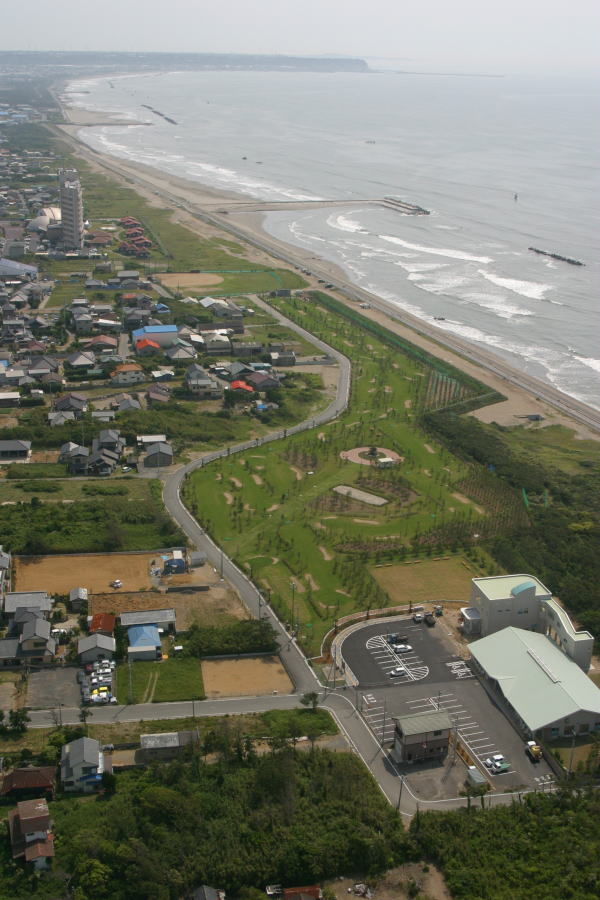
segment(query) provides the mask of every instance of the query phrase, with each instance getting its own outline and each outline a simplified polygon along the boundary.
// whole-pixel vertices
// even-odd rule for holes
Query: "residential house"
[[[85,447],[72,442],[67,442],[61,446],[59,453],[58,461],[67,465],[68,470],[72,475],[82,474],[86,474],[90,451]]]
[[[22,440],[0,440],[0,462],[7,462],[29,460],[31,453],[31,442]]]
[[[159,344],[149,338],[142,338],[136,341],[135,346],[136,354],[139,356],[150,356],[161,352],[161,348]]]
[[[228,355],[231,351],[231,343],[228,336],[222,332],[212,331],[208,331],[203,333],[205,344],[205,353],[209,355]]]
[[[65,792],[75,792],[92,793],[99,790],[102,784],[102,773],[105,769],[103,752],[101,751],[99,741],[87,737],[83,737],[62,746],[60,764],[60,779],[62,787]]]
[[[165,442],[159,442],[149,447],[144,460],[144,466],[147,468],[157,468],[173,465],[173,450],[170,444]]]
[[[195,359],[197,354],[195,349],[191,346],[180,341],[178,343],[165,351],[165,356],[173,362],[183,362]]]
[[[56,766],[39,767],[35,766],[28,766],[23,768],[15,768],[4,776],[0,790],[0,796],[21,800],[43,795],[53,796],[55,791],[56,771]]]
[[[193,363],[186,371],[184,379],[184,384],[188,391],[200,399],[211,398],[219,398],[222,394],[222,389],[218,382],[213,378],[199,365]]]
[[[24,623],[18,640],[19,644],[17,657],[28,662],[38,664],[47,664],[53,661],[56,648],[56,642],[51,636],[51,625],[48,620],[37,617]]]
[[[8,408],[15,407],[20,405],[21,396],[19,391],[7,391],[3,392],[0,392],[0,408]]]
[[[237,361],[236,361],[219,366],[217,373],[220,378],[230,382],[235,380],[244,378],[248,374],[250,374],[253,370],[250,366]]]
[[[78,351],[66,357],[65,362],[67,366],[71,368],[85,371],[95,366],[96,362],[95,354],[90,350],[88,351]]]
[[[105,613],[99,613],[92,616],[89,625],[89,634],[102,634],[108,637],[113,637],[116,622],[116,618],[114,615]]]
[[[278,351],[270,351],[269,356],[271,363],[276,366],[285,367],[295,366],[296,362],[296,355],[294,351],[282,349]]]
[[[119,463],[120,456],[109,450],[97,449],[99,450],[92,450],[88,462],[88,473],[93,475],[104,476],[111,476]]]
[[[76,417],[73,411],[61,411],[57,412],[49,412],[47,415],[48,424],[52,427],[60,426],[69,422],[74,422]]]
[[[114,637],[108,636],[102,633],[94,633],[79,639],[77,646],[77,653],[81,664],[84,665],[95,662],[101,659],[113,659],[116,649],[116,642]]]
[[[128,652],[128,660],[133,662],[136,661],[146,661],[160,659],[162,656],[161,638],[157,627],[151,623],[147,625],[136,625],[128,627],[128,639],[129,643]]]
[[[106,423],[114,421],[115,417],[115,412],[111,410],[94,410],[91,414],[92,419]]]
[[[231,382],[230,389],[235,392],[239,395],[246,395],[254,393],[254,388],[252,387],[244,381],[236,380]]]
[[[105,350],[117,351],[118,347],[118,339],[109,335],[101,334],[90,340],[87,344],[87,349],[92,351]]]
[[[142,308],[133,308],[126,311],[123,317],[123,325],[126,331],[137,330],[147,325],[151,317],[151,313],[150,309]],[[140,340],[150,340],[150,338],[140,338]]]
[[[139,400],[133,396],[127,395],[123,395],[117,403],[116,412],[125,412],[139,410],[142,408]]]
[[[8,823],[12,854],[13,859],[22,860],[37,870],[47,869],[54,854],[54,839],[51,829],[52,825],[48,806],[46,800],[41,798],[19,802],[15,810],[11,810],[8,815]]]
[[[93,443],[93,449],[108,450],[120,456],[125,448],[126,442],[124,438],[120,436],[120,431],[116,429],[105,429],[100,431]]]
[[[139,383],[147,380],[147,376],[139,365],[134,363],[124,363],[119,365],[110,373],[111,383],[122,385]]]
[[[255,372],[246,376],[246,381],[254,387],[258,391],[266,391],[280,388],[281,384],[278,378],[270,374],[263,372]]]
[[[154,444],[162,442],[166,442],[167,438],[165,434],[158,434],[154,435],[136,435],[136,441],[139,447],[144,448],[148,447]]]
[[[150,387],[146,393],[146,398],[148,406],[149,406],[167,403],[170,401],[171,397],[169,389],[163,386],[154,384]]]
[[[86,411],[88,407],[88,402],[85,395],[78,393],[71,392],[59,397],[54,404],[54,410],[63,412],[70,411],[74,413],[77,418],[81,417]]]
[[[6,617],[12,618],[19,608],[26,609],[39,609],[45,614],[50,613],[53,607],[53,601],[46,591],[33,591],[25,592],[16,591],[4,593],[4,603],[3,610]]]
[[[155,760],[172,760],[184,754],[198,744],[199,740],[198,729],[193,730],[152,734],[144,734],[140,736],[140,758],[149,763]]]
[[[264,353],[264,346],[257,342],[237,342],[232,344],[232,353],[235,357],[252,359],[257,357]]]

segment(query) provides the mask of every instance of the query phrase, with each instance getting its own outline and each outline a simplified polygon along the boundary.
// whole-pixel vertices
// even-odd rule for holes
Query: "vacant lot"
[[[471,580],[476,574],[467,567],[461,558],[453,558],[425,561],[408,564],[373,568],[371,572],[380,585],[386,590],[393,604],[407,603],[410,599],[414,604],[435,603],[445,600],[468,603],[471,589]]]
[[[46,670],[31,673],[28,683],[27,698],[27,706],[33,709],[39,708],[43,709],[63,707],[77,707],[80,703],[80,690],[77,681],[77,669],[73,667],[65,667],[65,668]]]
[[[212,587],[207,591],[188,593],[154,591],[132,592],[119,592],[96,594],[90,599],[89,614],[104,613],[115,613],[171,608],[175,610],[177,631],[186,631],[195,623],[205,626],[219,626],[234,619],[245,619],[249,617],[237,594],[223,583]]]
[[[121,591],[146,590],[152,586],[150,574],[150,564],[156,557],[156,553],[59,555],[36,557],[15,557],[15,590],[21,591],[38,590],[45,590],[50,593],[66,594],[74,587],[85,587],[92,593],[98,593],[110,590],[110,582],[119,578],[123,584]]]
[[[161,273],[156,276],[165,287],[177,289],[180,288],[191,289],[222,284],[223,278],[215,274],[209,273]]]
[[[206,697],[211,698],[264,695],[274,693],[292,693],[293,686],[278,656],[267,656],[258,658],[211,660],[202,661],[202,672]]]
[[[162,702],[173,702],[191,699],[202,699],[204,695],[200,660],[187,658],[183,659],[170,658],[157,662],[141,661],[133,663],[131,668],[126,664],[119,665],[117,669],[117,697],[120,704]]]

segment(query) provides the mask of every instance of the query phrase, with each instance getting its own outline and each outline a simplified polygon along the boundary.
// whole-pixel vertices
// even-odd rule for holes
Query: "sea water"
[[[377,206],[330,207],[268,213],[263,226],[272,235],[340,265],[352,281],[441,329],[491,349],[515,366],[600,409],[599,202],[600,170],[597,151],[600,123],[598,91],[592,80],[521,77],[491,78],[383,73],[345,74],[220,71],[117,76],[71,83],[63,94],[66,103],[113,113],[124,124],[80,129],[79,136],[95,149],[127,160],[142,162],[181,177],[263,200],[375,200],[392,195],[430,210],[430,216],[410,216]],[[583,261],[580,268],[530,252],[530,245]],[[176,124],[169,123],[146,106],[169,116]]]

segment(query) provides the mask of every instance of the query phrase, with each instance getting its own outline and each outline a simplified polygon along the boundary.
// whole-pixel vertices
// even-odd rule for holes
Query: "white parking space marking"
[[[412,650],[406,653],[394,650],[386,635],[375,635],[367,640],[366,647],[379,667],[388,677],[398,683],[421,680],[429,675],[429,667],[424,665],[420,657]],[[393,669],[399,670],[399,675],[389,677],[388,673]],[[398,637],[396,641],[401,644],[405,639]]]

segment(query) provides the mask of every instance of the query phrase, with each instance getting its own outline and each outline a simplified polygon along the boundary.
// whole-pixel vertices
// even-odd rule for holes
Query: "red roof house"
[[[24,797],[31,793],[36,794],[45,793],[54,794],[56,771],[55,766],[39,767],[31,766],[12,770],[4,777],[0,791],[3,796],[10,795]]]
[[[89,629],[89,634],[100,633],[104,634],[112,638],[116,622],[116,619],[114,615],[102,613],[99,613],[92,616]]]
[[[245,382],[240,380],[235,381],[231,382],[230,389],[235,390],[244,391],[249,393],[253,393],[254,389],[249,385]]]
[[[136,342],[136,351],[138,354],[149,355],[161,350],[160,345],[154,341],[148,338],[142,338]]]
[[[49,858],[54,857],[54,837],[50,830],[51,826],[49,809],[45,799],[37,799],[18,802],[16,809],[9,812],[8,819],[10,837],[13,859],[22,859],[27,863],[31,863],[35,869],[47,868]]]

